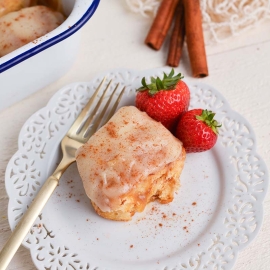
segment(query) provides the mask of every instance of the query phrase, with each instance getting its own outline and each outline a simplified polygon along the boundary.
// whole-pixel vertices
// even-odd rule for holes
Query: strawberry
[[[211,111],[200,109],[194,109],[184,113],[181,117],[177,126],[176,133],[176,137],[182,141],[184,147],[187,152],[200,152],[208,150],[212,148],[215,144],[217,140],[218,128],[222,126],[214,119],[215,114]]]
[[[162,81],[158,76],[157,78],[151,77],[151,83],[149,84],[146,83],[145,76],[142,80],[142,87],[136,90],[138,91],[136,98],[136,106],[139,110],[144,111],[152,118],[157,121],[161,122],[166,128],[173,132],[175,128],[180,116],[183,112],[187,111],[189,105],[190,99],[190,92],[188,87],[181,79],[184,77],[180,73],[174,76],[174,70],[172,69],[168,76],[165,72]]]

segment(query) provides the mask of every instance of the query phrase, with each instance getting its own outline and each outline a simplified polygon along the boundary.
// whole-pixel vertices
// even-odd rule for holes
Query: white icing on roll
[[[119,204],[120,197],[131,191],[134,186],[138,181],[142,181],[148,176],[161,170],[168,164],[176,160],[181,156],[182,148],[181,142],[177,139],[160,123],[155,121],[145,113],[140,111],[136,107],[131,106],[127,107],[122,107],[111,119],[106,125],[101,128],[90,138],[88,142],[79,149],[76,154],[77,164],[87,196],[104,212],[116,211]]]

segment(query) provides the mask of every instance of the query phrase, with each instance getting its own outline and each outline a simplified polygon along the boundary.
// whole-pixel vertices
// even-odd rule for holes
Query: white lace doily
[[[203,21],[204,31],[210,34],[216,42],[221,42],[232,36],[235,36],[250,28],[255,26],[262,21],[270,18],[270,0],[201,0],[201,6]],[[154,16],[156,13],[161,0],[126,0],[128,7],[133,11],[140,14],[145,17]],[[206,43],[211,41],[206,39]]]
[[[191,98],[191,108],[201,107],[213,110],[217,113],[217,120],[223,123],[217,144],[212,150],[202,153],[188,155],[181,178],[181,187],[173,202],[167,205],[151,203],[143,213],[136,214],[131,222],[116,222],[103,219],[94,212],[85,194],[74,163],[63,176],[59,185],[35,223],[23,244],[30,250],[33,261],[38,269],[63,270],[85,269],[92,270],[125,270],[144,270],[231,269],[239,251],[248,245],[258,232],[262,224],[263,212],[262,203],[266,193],[268,184],[268,175],[265,163],[256,152],[256,139],[251,127],[244,118],[232,110],[221,94],[212,87],[199,83],[190,82]],[[91,82],[74,83],[65,87],[55,94],[47,105],[29,118],[20,132],[18,143],[18,151],[11,159],[7,167],[5,181],[9,198],[8,217],[12,230],[48,176],[54,169],[60,157],[60,141],[103,77],[103,73]],[[111,79],[127,87],[120,106],[134,104],[135,90],[140,84],[140,78],[146,75],[147,79],[152,75],[161,75],[163,70],[159,69],[142,72],[127,70],[115,70],[107,74],[107,80]]]

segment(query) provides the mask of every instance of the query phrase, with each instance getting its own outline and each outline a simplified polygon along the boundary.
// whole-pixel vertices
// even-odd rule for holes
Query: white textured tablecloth
[[[158,52],[151,50],[143,44],[144,38],[151,23],[151,19],[145,19],[129,11],[125,6],[123,0],[103,0],[93,17],[82,30],[82,38],[80,50],[75,63],[68,73],[57,81],[33,95],[5,110],[0,113],[0,121],[1,125],[0,140],[0,249],[4,244],[10,234],[7,214],[8,198],[5,191],[4,179],[5,169],[8,162],[17,149],[17,140],[20,129],[28,117],[45,105],[54,93],[63,86],[74,81],[85,81],[89,80],[99,73],[109,69],[118,68],[147,69],[164,66],[166,61],[168,42],[164,44],[163,48]],[[269,73],[270,67],[270,23],[265,23],[259,28],[252,30],[237,38],[233,39],[225,44],[212,45],[207,47],[207,53],[210,76],[200,80],[213,86],[223,94],[230,104],[232,108],[244,116],[251,124],[257,137],[258,152],[268,165],[270,161],[270,77]],[[270,196],[268,192],[264,205],[264,223],[259,234],[253,242],[244,250],[239,255],[234,269],[241,270],[265,270],[270,269]],[[7,269],[14,270],[30,270],[35,269],[28,250],[21,247]],[[179,69],[188,78],[191,74],[186,48]]]

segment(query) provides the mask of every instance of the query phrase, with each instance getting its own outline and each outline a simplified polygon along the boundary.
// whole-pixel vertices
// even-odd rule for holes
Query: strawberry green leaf
[[[214,119],[215,113],[213,113],[209,115],[208,118],[208,119],[210,122]]]
[[[142,80],[142,85],[147,88],[146,80],[144,76]]]
[[[216,114],[211,111],[205,110],[203,110],[201,115],[196,115],[196,119],[203,122],[211,128],[215,134],[218,134],[218,128],[222,126],[221,124],[220,124],[214,119],[215,115]]]
[[[168,78],[167,74],[164,72],[163,81]]]
[[[183,78],[182,74],[180,73],[174,76],[174,69],[172,69],[169,74],[167,74],[164,72],[162,80],[158,77],[150,77],[151,83],[147,85],[145,77],[143,78],[141,83],[142,85],[141,87],[136,90],[138,91],[149,91],[147,92],[151,95],[153,95],[160,91],[167,90],[165,91],[172,90],[173,90],[178,82]]]
[[[160,78],[158,77],[157,76],[156,83],[157,89],[160,90],[165,89],[165,88]]]
[[[174,69],[172,68],[171,72],[169,74],[169,78],[172,78],[174,74]]]

